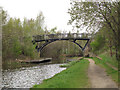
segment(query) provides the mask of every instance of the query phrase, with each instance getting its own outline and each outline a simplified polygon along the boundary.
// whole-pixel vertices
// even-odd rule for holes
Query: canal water
[[[46,65],[39,65],[31,67],[25,67],[17,69],[9,70],[4,70],[2,73],[2,80],[3,78],[2,83],[2,87],[5,88],[31,88],[33,85],[42,83],[43,80],[46,79],[53,77],[54,75],[66,69],[67,68],[64,68],[58,67],[62,64],[48,64]]]

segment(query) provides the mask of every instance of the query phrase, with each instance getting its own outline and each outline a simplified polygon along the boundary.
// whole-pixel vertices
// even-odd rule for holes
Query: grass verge
[[[91,58],[94,60],[96,64],[101,66],[102,67],[106,69],[107,74],[111,76],[113,80],[117,83],[120,83],[118,80],[118,71],[113,69],[113,68],[107,65],[105,60],[103,59],[105,58],[101,58],[104,60],[101,60],[95,57]]]
[[[102,61],[109,63],[115,67],[118,68],[118,61],[116,59],[115,55],[114,55],[111,57],[109,53],[110,52],[106,52],[99,55],[99,57],[100,57],[104,60]]]
[[[86,88],[90,87],[89,81],[87,75],[87,73],[89,62],[88,60],[83,59],[81,60],[79,61],[81,62],[78,62],[73,65],[60,73],[57,74],[53,77],[49,79],[44,80],[42,84],[38,85],[34,85],[33,88],[30,89],[33,90],[35,88],[83,88],[88,87]]]

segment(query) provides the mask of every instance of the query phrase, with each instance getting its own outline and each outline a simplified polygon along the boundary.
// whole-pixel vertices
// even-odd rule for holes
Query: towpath
[[[88,59],[90,63],[89,65],[88,72],[88,76],[90,80],[91,86],[91,88],[118,88],[117,84],[112,80],[110,76],[109,77],[105,71],[105,69],[100,67],[101,66],[96,65],[94,61],[92,59]]]

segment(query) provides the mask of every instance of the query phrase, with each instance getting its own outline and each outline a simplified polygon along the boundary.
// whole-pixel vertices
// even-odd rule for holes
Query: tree
[[[104,37],[100,35],[96,35],[96,37],[94,41],[90,43],[91,47],[92,47],[92,51],[95,53],[97,53],[99,50],[104,48],[105,42],[105,38]]]
[[[21,58],[19,57],[23,56],[31,58],[38,58],[38,55],[35,49],[35,47],[32,43],[32,36],[35,35],[40,34],[44,34],[44,31],[42,27],[44,20],[43,16],[41,15],[43,14],[38,15],[36,19],[37,20],[31,19],[28,20],[26,17],[23,22],[23,24],[18,17],[18,20],[17,18],[13,18],[7,19],[9,17],[5,16],[7,15],[5,11],[2,11],[3,21],[4,23],[2,25],[2,48],[3,56],[3,60],[13,59],[13,60],[17,58]]]
[[[120,16],[120,10],[119,12],[120,7],[120,3],[118,2],[112,2],[114,1],[108,2],[80,2],[76,0],[75,0],[71,2],[71,9],[68,10],[69,15],[70,13],[71,19],[70,21],[69,19],[69,23],[71,24],[75,24],[76,27],[79,28],[82,26],[87,26],[90,31],[91,27],[92,29],[96,29],[96,31],[103,27],[109,27],[108,32],[112,32],[113,34],[112,38],[113,37],[114,39],[113,40],[115,44],[116,52],[116,58],[119,59],[120,57],[119,58],[118,53],[120,56],[120,53],[117,51],[120,51],[120,36],[119,38],[120,32],[120,22],[119,24]],[[82,20],[82,24],[81,22]]]
[[[2,18],[2,25],[5,25],[7,22],[8,15],[6,10],[5,12],[1,6],[0,9],[1,7],[2,16],[1,14]]]
[[[34,31],[37,31],[36,35],[37,34],[44,34],[44,29],[43,31],[44,25],[44,21],[45,17],[44,17],[42,12],[40,12],[35,21],[35,27]]]
[[[57,27],[55,27],[50,30],[51,34],[56,34]]]

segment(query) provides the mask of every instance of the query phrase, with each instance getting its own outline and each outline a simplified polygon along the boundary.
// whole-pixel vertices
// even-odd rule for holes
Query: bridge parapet
[[[85,33],[59,33],[55,34],[49,34],[39,35],[33,36],[33,40],[44,40],[53,39],[57,39],[66,38],[66,39],[70,38],[74,39],[79,38],[90,38],[90,35]]]

